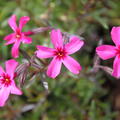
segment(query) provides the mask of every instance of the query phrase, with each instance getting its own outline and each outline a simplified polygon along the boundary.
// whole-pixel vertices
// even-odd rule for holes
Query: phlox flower
[[[6,37],[3,39],[7,41],[5,45],[14,44],[12,48],[12,55],[15,59],[16,58],[19,56],[19,47],[21,42],[24,43],[28,44],[32,43],[32,39],[30,37],[26,36],[24,32],[22,32],[22,29],[25,25],[30,19],[28,16],[24,16],[20,18],[19,25],[20,26],[17,26],[16,21],[16,15],[12,15],[8,21],[9,26],[11,27],[14,32],[15,33],[12,33],[6,36]]]
[[[0,107],[4,106],[10,94],[22,95],[20,94],[22,94],[21,90],[17,87],[16,86],[14,80],[15,70],[18,64],[19,63],[14,60],[13,59],[9,60],[5,62],[6,71],[6,73],[0,65]]]
[[[80,49],[83,45],[84,43],[79,37],[75,36],[70,37],[69,43],[65,44],[64,43],[64,42],[61,31],[59,29],[55,30],[55,29],[51,31],[50,35],[52,44],[54,45],[54,48],[50,48],[38,45],[37,48],[36,54],[38,58],[48,58],[53,57],[53,59],[49,65],[47,71],[47,75],[52,78],[54,78],[59,74],[61,69],[62,63],[65,65],[68,70],[75,74],[78,74],[82,68],[81,67],[79,63],[74,59],[70,56],[68,56],[74,53]]]
[[[97,47],[96,50],[96,51],[98,55],[101,59],[106,60],[114,57],[115,58],[113,64],[113,70],[112,75],[117,78],[120,78],[120,27],[113,27],[111,31],[111,37],[115,45],[116,46],[112,45],[102,45]]]

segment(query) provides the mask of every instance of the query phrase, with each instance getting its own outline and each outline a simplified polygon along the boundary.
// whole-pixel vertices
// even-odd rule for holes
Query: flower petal
[[[13,30],[15,33],[17,28],[16,21],[16,15],[12,15],[8,21],[8,23]]]
[[[60,29],[56,29],[52,30],[50,34],[51,40],[55,48],[62,47],[63,47],[62,33],[61,33]]]
[[[96,49],[96,53],[97,51],[98,56],[104,60],[114,57],[116,54],[116,47],[111,45],[100,45],[102,46],[98,46]]]
[[[22,30],[22,29],[30,19],[28,16],[24,16],[20,18],[19,25],[19,29]]]
[[[120,27],[113,27],[111,31],[111,35],[112,39],[116,46],[119,46],[120,44]]]
[[[63,63],[71,72],[75,74],[79,74],[79,73],[82,68],[78,62],[76,60],[69,56],[66,56],[63,61]]]
[[[113,71],[112,75],[117,78],[120,78],[120,56],[118,55],[117,55],[114,61],[113,66]]]
[[[22,36],[21,41],[26,44],[31,44],[32,42],[32,38],[26,36]]]
[[[15,35],[15,33],[12,33],[4,37],[4,40],[8,41],[12,39]]]
[[[2,87],[0,90],[0,107],[2,107],[6,104],[5,103],[7,100],[9,96],[10,92],[10,88],[8,87]]]
[[[51,48],[46,47],[38,45],[37,48],[38,50],[36,52],[38,58],[49,58],[54,56],[54,52],[55,50]]]
[[[18,64],[18,62],[13,59],[6,61],[5,64],[6,68],[6,72],[11,76],[11,79],[13,79],[15,70]]]
[[[11,94],[22,95],[22,91],[17,87],[16,86],[14,80],[11,87]]]
[[[75,53],[77,51],[83,46],[84,42],[82,40],[81,41],[79,37],[74,36],[70,38],[70,42],[65,45],[65,47],[69,55],[70,54]]]
[[[22,41],[16,41],[12,48],[12,55],[15,59],[16,58],[19,56],[19,50],[20,42]]]
[[[1,76],[4,72],[3,68],[0,66],[0,74]]]
[[[62,61],[58,59],[57,59],[55,56],[49,65],[47,71],[47,75],[52,78],[54,78],[59,74],[61,69]]]
[[[5,45],[13,44],[16,40],[15,38],[14,38],[10,40],[5,43]]]
[[[14,33],[7,35],[4,39],[4,40],[8,41],[4,44],[7,45],[14,43],[16,41],[15,34]]]

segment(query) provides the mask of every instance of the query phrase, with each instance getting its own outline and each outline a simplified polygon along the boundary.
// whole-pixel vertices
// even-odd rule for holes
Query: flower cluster
[[[82,68],[80,64],[74,59],[70,56],[68,56],[76,52],[82,47],[84,43],[79,37],[74,35],[70,36],[68,41],[65,45],[65,38],[60,30],[61,29],[53,29],[52,27],[50,34],[50,38],[54,48],[50,48],[39,45],[36,46],[37,50],[35,52],[35,56],[41,59],[42,58],[48,58],[53,57],[53,59],[49,65],[48,64],[47,72],[47,76],[51,77],[52,78],[56,78],[60,73],[61,68],[62,64],[63,63],[67,69],[71,72],[78,75]],[[19,49],[21,42],[24,44],[28,44],[32,43],[32,38],[31,38],[28,36],[34,33],[31,31],[26,32],[22,32],[22,29],[30,19],[28,16],[21,17],[19,23],[19,24],[17,27],[16,20],[16,15],[12,15],[8,21],[9,26],[12,28],[13,32],[5,37],[4,40],[6,41],[5,45],[13,44],[13,46],[11,52],[13,58],[18,58],[19,56]],[[14,79],[16,78],[17,74],[15,71],[18,64],[14,59],[10,59],[12,60],[8,60],[5,64],[6,68],[6,72],[5,73],[1,66],[0,69],[0,106],[4,106],[4,105],[6,102],[10,93],[13,94],[20,95],[22,94],[21,90],[17,87],[16,87]],[[44,28],[43,32],[45,30]]]
[[[65,37],[65,34],[58,29],[50,28],[51,27],[43,28],[38,28],[36,32],[36,30],[24,32],[22,32],[22,29],[30,19],[28,16],[21,17],[19,23],[17,27],[16,20],[16,15],[12,15],[8,21],[9,26],[12,28],[13,32],[5,37],[4,40],[6,41],[5,45],[13,44],[13,46],[11,52],[13,58],[18,58],[19,56],[19,48],[21,43],[26,44],[31,44],[32,42],[32,38],[28,36],[30,35],[41,32],[42,31],[51,30],[50,35],[51,43],[53,44],[53,48],[49,48],[44,46],[38,45],[36,47],[37,50],[34,52],[34,56],[39,59],[42,61],[41,59],[48,58],[53,58],[49,65],[47,63],[47,71],[45,68],[44,72],[46,71],[47,76],[52,77],[50,78],[55,78],[59,75],[61,70],[62,64],[63,63],[66,68],[71,72],[74,74],[79,74],[82,68],[80,64],[72,57],[70,55],[78,51],[84,45],[84,41],[79,37],[74,35],[69,35],[69,37]],[[4,106],[8,98],[10,93],[13,94],[20,95],[22,94],[21,90],[17,87],[16,88],[15,79],[19,74],[15,71],[17,71],[16,68],[18,66],[18,62],[16,60],[12,59],[5,62],[5,64],[6,69],[5,72],[1,66],[0,67],[0,107]],[[111,45],[103,45],[99,46],[96,48],[96,52],[99,57],[104,60],[115,57],[114,63],[113,64],[113,68],[112,75],[117,78],[120,78],[120,27],[113,27],[111,33],[112,39],[115,44],[115,46]],[[31,65],[40,69],[38,72],[42,69],[33,59],[34,57],[30,59],[31,58],[28,56],[26,57],[30,60],[30,64],[27,64],[26,63],[25,67],[22,66],[20,70],[18,70],[22,74],[24,79],[25,79],[26,69],[27,69],[29,65]],[[27,54],[22,51],[25,57],[26,55]],[[47,88],[45,81],[45,88]],[[108,69],[105,66],[104,69]],[[22,81],[23,83],[23,78]]]

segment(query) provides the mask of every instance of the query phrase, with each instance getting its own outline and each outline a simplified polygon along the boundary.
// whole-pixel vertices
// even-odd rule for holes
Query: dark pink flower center
[[[19,39],[21,38],[21,32],[18,28],[16,31],[16,38]]]
[[[57,58],[62,59],[65,57],[67,52],[66,51],[64,48],[57,48],[57,50],[55,52],[55,56],[57,56]]]
[[[3,73],[0,77],[0,83],[7,87],[12,84],[10,83],[12,82],[9,75],[5,73]]]
[[[120,56],[120,46],[118,46],[118,48],[116,50],[116,54]]]

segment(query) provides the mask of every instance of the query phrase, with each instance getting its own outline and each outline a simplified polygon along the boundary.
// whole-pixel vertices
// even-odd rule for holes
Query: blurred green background
[[[100,39],[103,39],[103,43],[113,44],[110,35],[111,27],[120,25],[120,0],[0,0],[0,52],[0,62],[3,66],[4,61],[10,59],[11,55],[10,51],[12,45],[4,46],[5,41],[3,40],[4,36],[11,33],[12,31],[8,25],[7,21],[12,14],[16,14],[18,21],[21,16],[29,16],[31,19],[24,28],[24,31],[40,27],[51,25],[52,27],[59,28],[64,32],[66,32],[82,36],[84,38],[85,44],[83,48],[72,56],[79,61],[83,68],[79,75],[74,75],[67,70],[63,67],[60,75],[55,79],[46,78],[49,84],[50,94],[46,95],[44,90],[40,82],[41,78],[39,75],[29,86],[29,79],[26,79],[25,84],[22,89],[25,93],[21,96],[11,95],[5,107],[0,108],[0,120],[120,120],[119,116],[120,104],[119,106],[120,98],[120,93],[119,86],[120,82],[103,71],[101,70],[97,72],[91,72],[93,65],[93,59],[95,55],[95,49]],[[20,48],[24,49],[31,57],[36,49],[35,46],[39,44],[47,46],[52,46],[50,42],[49,32],[45,32],[32,36],[34,42],[30,45],[22,44]],[[102,61],[101,64],[103,65],[107,65],[112,67],[112,59],[107,61]],[[23,60],[23,56],[21,54],[19,59],[16,59],[20,62],[24,61]]]

